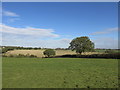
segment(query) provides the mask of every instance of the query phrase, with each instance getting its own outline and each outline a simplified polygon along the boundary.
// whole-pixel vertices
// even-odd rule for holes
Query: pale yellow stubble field
[[[4,54],[8,56],[11,55],[15,55],[22,54],[27,55],[25,54],[36,55],[38,57],[44,57],[43,52],[45,51],[43,50],[12,50],[14,51],[9,51]],[[56,50],[55,49],[56,53],[57,56],[61,55],[65,55],[70,54],[71,55],[76,54],[75,51],[67,50]],[[89,55],[93,54],[97,54],[99,53],[97,52],[84,52],[86,53],[82,53],[82,56],[84,54]],[[101,53],[100,53],[99,54],[103,54]]]

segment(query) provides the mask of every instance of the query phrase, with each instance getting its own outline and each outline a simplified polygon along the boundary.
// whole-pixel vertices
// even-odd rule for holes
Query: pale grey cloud
[[[118,28],[116,26],[115,28],[111,28],[101,31],[90,33],[90,35],[95,35],[106,34],[111,33],[115,31],[118,31]]]
[[[70,44],[68,43],[70,43],[72,39],[66,38],[52,39],[54,38],[50,39],[51,38],[44,39],[39,37],[29,36],[26,37],[26,36],[17,35],[9,34],[4,33],[3,36],[2,41],[2,45],[15,46],[24,46],[33,47],[37,47],[52,48],[65,48],[69,47]],[[95,44],[95,48],[101,48],[114,49],[118,48],[118,40],[117,38],[107,37],[98,37],[100,38],[95,38],[91,39]]]
[[[107,37],[102,37],[100,38],[100,37],[92,40],[95,44],[95,48],[101,48],[114,49],[118,49],[118,39],[117,38]]]
[[[7,20],[8,23],[12,23],[16,21],[20,20],[20,18],[11,18]]]
[[[1,16],[5,16],[10,17],[5,19],[7,20],[4,20],[8,23],[12,23],[18,20],[20,20],[20,15],[19,15],[14,12],[8,11],[1,8],[0,11],[0,16],[3,17]]]
[[[19,17],[19,15],[15,13],[10,11],[2,10],[2,12],[3,16],[7,16],[14,17]]]
[[[42,37],[53,37],[54,38],[59,37],[59,35],[54,33],[54,30],[52,29],[44,29],[31,27],[21,28],[17,28],[5,25],[6,24],[0,24],[0,27],[2,27],[2,30],[0,30],[1,32],[14,34],[23,35],[30,35]]]
[[[50,48],[67,48],[69,46],[69,42],[72,41],[70,39],[60,38],[62,39],[58,39],[54,40],[56,39],[51,39],[45,40],[41,39],[38,37],[35,38],[31,37],[23,37],[16,35],[11,35],[13,34],[9,35],[8,34],[3,36],[2,45],[5,46],[3,45],[12,46],[20,46],[31,47],[35,47]]]
[[[3,34],[2,43],[2,45],[19,46],[25,46],[36,47],[53,48],[65,48],[69,47],[69,43],[70,43],[72,39],[70,38],[60,37],[59,36],[61,35],[55,34],[53,29],[43,29],[30,27],[24,28],[17,28],[5,25],[2,25],[1,23],[0,28],[2,28],[2,30],[0,30]],[[117,38],[107,37],[97,37],[92,39],[92,40],[95,44],[95,47],[98,48],[112,48],[110,49],[118,48],[118,40]],[[109,29],[109,31],[114,31],[117,29]],[[59,37],[59,38],[60,39],[56,38],[57,37]],[[41,38],[42,37],[44,38]]]

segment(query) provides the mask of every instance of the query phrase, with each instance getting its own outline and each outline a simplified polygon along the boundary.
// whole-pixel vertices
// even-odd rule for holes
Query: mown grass
[[[85,59],[75,58],[16,58],[4,57],[3,60],[3,88],[117,88],[118,86],[118,63],[117,59],[89,59],[83,58]]]

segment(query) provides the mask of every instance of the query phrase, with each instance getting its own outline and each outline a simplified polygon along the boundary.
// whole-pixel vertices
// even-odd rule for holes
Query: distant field
[[[107,50],[105,49],[95,49],[96,52],[105,52]],[[115,49],[117,50],[112,49],[114,50],[111,51],[116,52],[120,52],[120,50]]]
[[[118,76],[118,63],[117,59],[92,59],[68,58],[17,58],[3,57],[3,88],[117,88],[118,86],[118,79],[117,74]]]
[[[38,57],[44,57],[43,52],[45,50],[12,50],[14,51],[9,51],[5,54],[9,56],[10,55],[25,54],[23,55],[29,54],[36,55]],[[72,54],[70,55],[76,54],[75,51],[67,50],[54,50],[56,51],[56,55],[61,55]],[[82,54],[99,54],[97,53],[101,54],[104,52],[87,52]]]

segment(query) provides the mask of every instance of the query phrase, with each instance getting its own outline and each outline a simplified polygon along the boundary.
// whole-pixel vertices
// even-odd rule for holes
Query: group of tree
[[[90,37],[85,36],[79,37],[73,39],[70,43],[70,46],[67,48],[56,48],[54,51],[54,49],[43,48],[46,50],[42,53],[47,57],[52,57],[56,55],[56,54],[55,50],[68,50],[76,51],[77,54],[81,55],[81,53],[86,52],[90,52],[95,51],[94,47],[95,47],[94,43],[88,38]],[[34,47],[36,48],[30,47],[17,47],[5,46],[0,47],[2,48],[1,51],[2,49],[2,53],[4,53],[10,50],[20,49],[31,50],[31,49],[38,50],[42,48],[38,47]],[[113,50],[109,49],[106,50],[107,49],[95,49],[98,50],[105,50],[105,54],[106,53],[113,53]]]
[[[78,37],[73,39],[70,43],[70,46],[67,48],[60,48],[52,49],[48,48],[50,49],[46,48],[34,47],[35,48],[31,47],[19,47],[13,46],[15,47],[11,46],[2,46],[0,47],[1,53],[4,53],[8,51],[17,49],[28,50],[36,50],[43,49],[46,50],[42,53],[47,57],[52,57],[56,55],[55,49],[56,50],[69,50],[76,51],[77,54],[81,55],[81,53],[85,52],[100,51],[104,50],[105,53],[110,53],[110,54],[115,52],[115,50],[111,49],[94,49],[95,45],[94,44],[89,38],[90,37],[84,36],[80,37]]]
[[[13,47],[1,47],[0,49],[0,53],[4,53],[11,50],[15,50],[14,49]]]
[[[55,50],[69,50],[69,48],[55,48]]]
[[[90,37],[84,36],[82,37],[78,37],[74,39],[70,42],[70,45],[68,49],[70,49],[74,51],[76,51],[77,54],[82,54],[80,53],[85,52],[94,51],[94,43],[88,38]],[[48,57],[53,56],[55,55],[55,51],[52,49],[46,49],[43,53],[44,55]]]
[[[41,49],[41,47],[26,47],[14,46],[1,46],[2,50],[3,48],[14,49],[29,49],[27,50],[34,49]]]
[[[13,46],[0,46],[0,52],[3,53],[4,53],[11,50],[40,50],[42,48],[40,47],[25,47]]]

